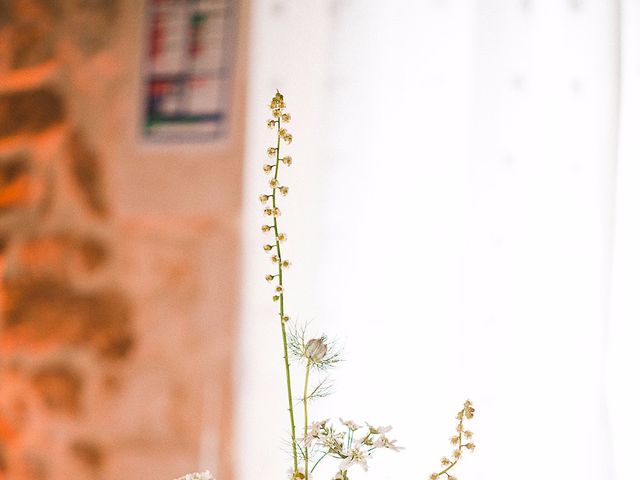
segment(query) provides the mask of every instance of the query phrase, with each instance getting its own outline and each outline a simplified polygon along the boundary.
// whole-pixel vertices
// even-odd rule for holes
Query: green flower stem
[[[279,295],[279,312],[284,355],[288,402],[288,407],[291,430],[291,439],[293,462],[293,467],[294,475],[298,470],[298,457],[296,441],[295,419],[294,417],[290,367],[288,349],[288,342],[284,318],[284,290]],[[283,278],[282,259],[280,242],[278,238],[279,235],[277,222],[277,218],[273,216],[273,228],[278,258],[278,283],[282,288],[283,284]],[[278,180],[278,172],[280,160],[280,131],[281,121],[278,117],[277,124],[277,134],[276,161],[274,178]],[[275,212],[277,207],[276,202],[276,195],[277,185],[272,188],[272,206]]]
[[[310,473],[314,473],[313,472],[317,466],[326,456],[330,454],[330,451],[327,451],[318,459],[312,468]]]
[[[311,360],[309,359],[306,366],[305,378],[304,387],[303,397],[304,413],[304,436],[306,440],[308,433],[308,385],[309,377],[311,366]],[[308,464],[309,457],[308,454],[308,447],[305,446],[304,450],[305,472],[305,479],[309,479]]]

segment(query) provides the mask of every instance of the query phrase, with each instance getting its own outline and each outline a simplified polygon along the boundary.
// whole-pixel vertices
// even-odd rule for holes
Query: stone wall
[[[152,478],[160,480],[203,467],[213,468],[219,478],[232,479],[230,438],[231,373],[237,291],[237,217],[240,207],[243,72],[241,59],[237,62],[232,135],[223,147],[215,149],[152,151],[139,147],[136,136],[138,49],[131,48],[132,39],[139,39],[143,2],[130,0],[0,0],[0,271],[2,275],[0,333],[0,479],[33,480]],[[237,51],[243,56],[242,34]]]

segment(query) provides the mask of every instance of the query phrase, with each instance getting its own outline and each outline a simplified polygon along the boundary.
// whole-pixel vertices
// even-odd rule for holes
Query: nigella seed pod
[[[327,346],[322,339],[313,339],[309,340],[305,346],[304,357],[314,363],[320,362],[326,355],[328,347]]]

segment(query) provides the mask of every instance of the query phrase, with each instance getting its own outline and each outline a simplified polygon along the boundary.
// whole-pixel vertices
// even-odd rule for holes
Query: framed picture
[[[145,50],[143,63],[143,108],[142,133],[146,140],[164,142],[219,141],[228,134],[233,58],[233,40],[235,33],[234,0],[147,0],[145,34]]]

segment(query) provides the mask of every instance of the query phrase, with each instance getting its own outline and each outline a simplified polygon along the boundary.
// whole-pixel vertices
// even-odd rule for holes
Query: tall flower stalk
[[[309,408],[311,400],[326,396],[331,388],[327,376],[316,382],[318,374],[335,366],[340,360],[334,342],[328,342],[326,335],[310,339],[305,338],[305,327],[288,326],[289,319],[285,309],[284,271],[290,266],[290,261],[283,258],[283,243],[288,238],[280,229],[278,222],[280,216],[279,199],[288,194],[290,188],[280,183],[281,167],[293,164],[291,157],[282,153],[283,145],[292,143],[292,135],[282,126],[292,118],[285,110],[286,106],[282,95],[278,90],[270,103],[271,116],[266,125],[277,132],[274,145],[266,149],[270,162],[263,165],[263,170],[269,177],[269,192],[260,195],[264,213],[270,220],[262,226],[262,231],[273,239],[262,246],[270,258],[275,271],[264,276],[273,286],[272,300],[277,303],[282,343],[289,418],[292,467],[291,480],[308,480],[321,461],[333,459],[337,464],[337,472],[331,480],[350,480],[350,468],[359,467],[367,472],[369,459],[376,450],[402,450],[387,435],[392,426],[360,425],[353,421],[340,419],[340,423],[332,423],[329,419],[310,422]],[[430,480],[456,480],[451,471],[461,458],[464,449],[473,450],[475,446],[470,440],[472,433],[464,428],[463,420],[473,418],[474,411],[471,402],[467,401],[457,415],[458,422],[456,435],[450,439],[455,448],[450,458],[442,457],[443,470],[431,475]],[[303,364],[304,372],[301,402],[303,411],[303,436],[297,438],[292,383],[292,369],[289,358],[295,358]]]
[[[277,267],[277,273],[265,275],[268,282],[277,281],[272,299],[279,304],[279,316],[284,356],[284,364],[291,435],[291,443],[294,477],[298,471],[298,455],[296,439],[296,430],[291,381],[291,373],[289,359],[288,343],[286,323],[290,318],[285,314],[283,270],[290,266],[290,262],[282,257],[282,244],[286,239],[286,234],[280,232],[277,219],[281,214],[277,201],[278,195],[285,196],[288,192],[288,187],[280,185],[279,176],[281,164],[291,166],[291,156],[281,156],[282,141],[291,144],[292,136],[281,124],[290,122],[290,115],[284,111],[286,106],[282,94],[277,92],[271,102],[270,107],[273,118],[269,119],[267,123],[268,127],[276,130],[276,146],[269,147],[267,151],[268,156],[273,159],[274,163],[264,164],[263,171],[267,174],[273,174],[269,181],[271,193],[261,195],[260,199],[263,204],[272,204],[264,208],[264,214],[272,218],[272,223],[263,225],[261,231],[273,234],[273,244],[265,244],[263,248],[266,252],[271,253],[271,260]]]

